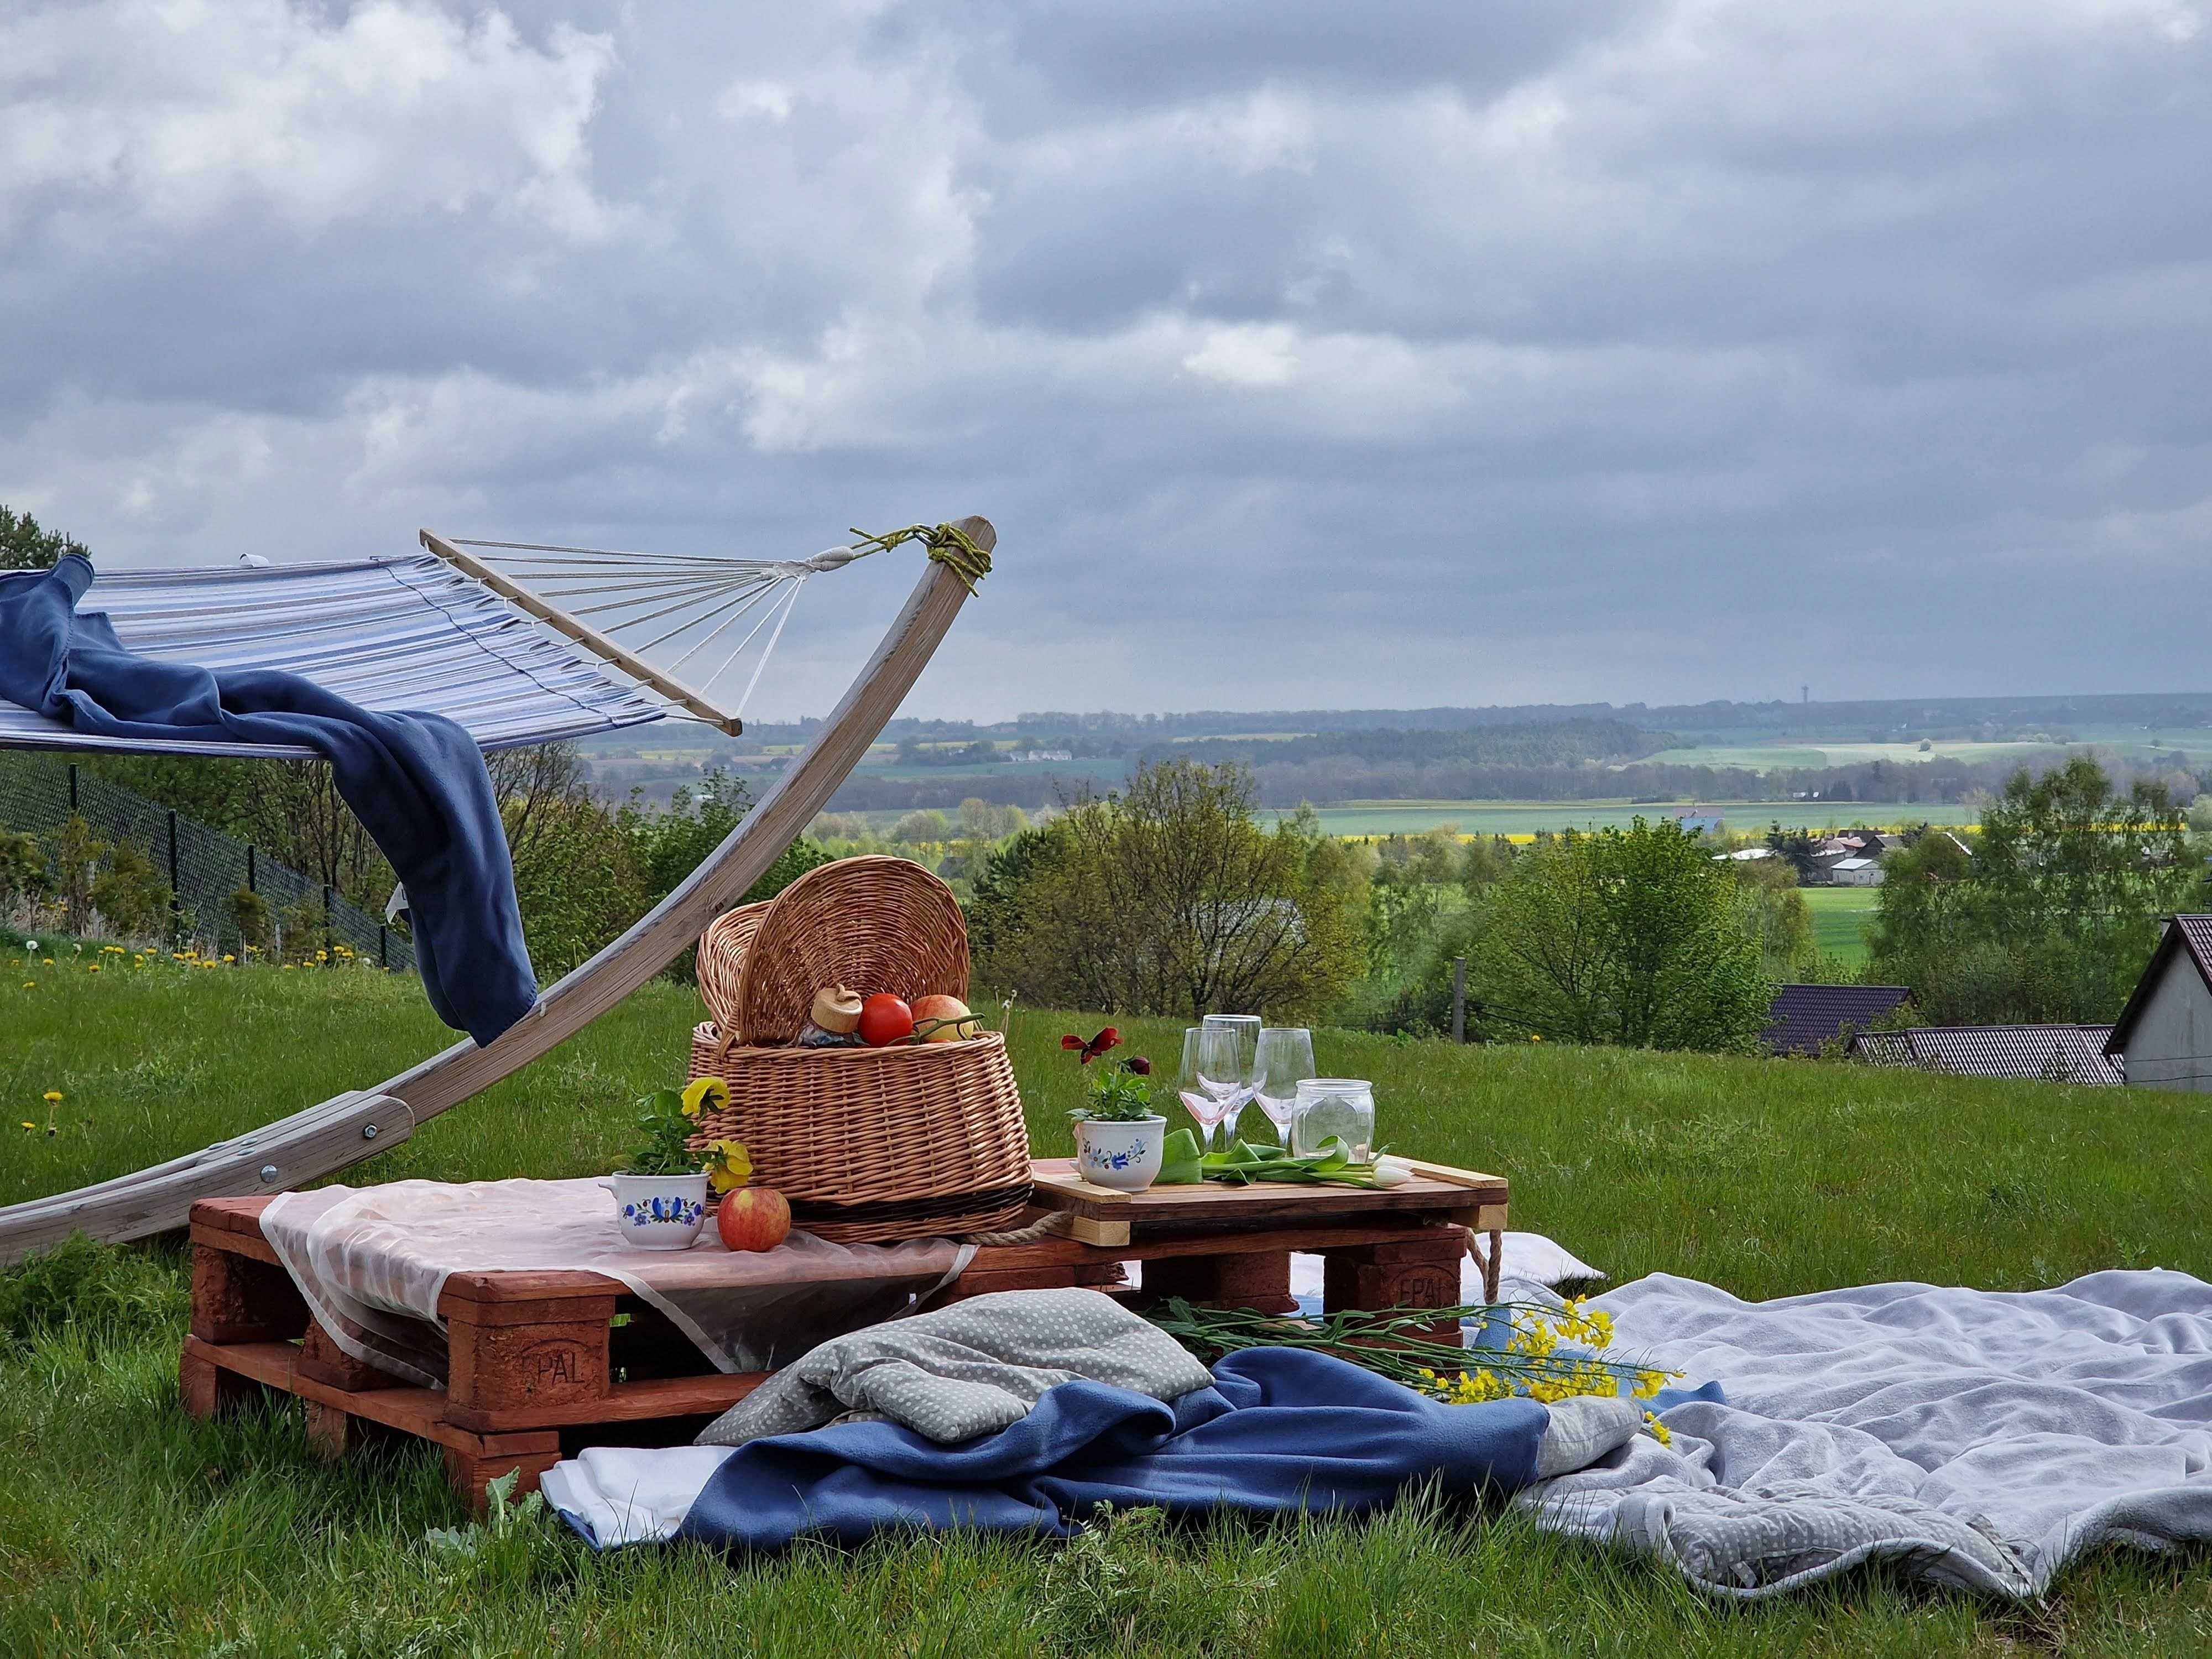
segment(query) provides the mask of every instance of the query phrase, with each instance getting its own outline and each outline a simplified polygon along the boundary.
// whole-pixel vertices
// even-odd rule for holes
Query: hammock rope
[[[908,543],[921,543],[929,559],[951,568],[970,594],[991,569],[990,555],[955,526],[916,524],[877,534],[853,529],[854,542],[800,559],[766,560],[722,555],[674,554],[459,538],[452,539],[507,580],[590,625],[640,659],[664,647],[681,647],[662,666],[671,674],[691,662],[751,617],[752,623],[696,685],[701,692],[712,692],[765,631],[766,638],[731,714],[741,718],[810,578]]]

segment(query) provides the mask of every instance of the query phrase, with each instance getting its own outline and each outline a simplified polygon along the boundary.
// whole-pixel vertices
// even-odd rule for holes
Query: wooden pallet
[[[452,1275],[438,1305],[447,1328],[448,1387],[416,1387],[343,1354],[316,1322],[258,1226],[267,1197],[203,1200],[192,1207],[192,1326],[179,1362],[185,1407],[201,1418],[238,1408],[272,1391],[304,1401],[311,1440],[325,1455],[342,1456],[371,1432],[393,1431],[439,1444],[454,1486],[479,1510],[490,1479],[519,1469],[525,1492],[560,1458],[593,1443],[678,1444],[765,1380],[767,1373],[718,1374],[671,1322],[613,1279],[587,1272],[475,1272]],[[1182,1296],[1194,1302],[1289,1312],[1289,1255],[1312,1250],[1324,1256],[1328,1308],[1447,1307],[1459,1301],[1459,1261],[1468,1248],[1464,1224],[1439,1224],[1433,1212],[1378,1211],[1314,1213],[1298,1224],[1194,1231],[1146,1223],[1142,1237],[1109,1246],[1064,1237],[982,1249],[939,1303],[1006,1290],[1080,1286],[1126,1291],[1125,1260],[1143,1261],[1145,1297]]]

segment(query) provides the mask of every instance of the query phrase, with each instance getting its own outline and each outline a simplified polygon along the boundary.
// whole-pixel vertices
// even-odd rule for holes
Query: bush
[[[52,887],[46,854],[35,835],[26,832],[0,832],[0,900],[26,897],[35,899],[45,896]]]
[[[235,941],[241,957],[249,947],[265,951],[271,942],[274,921],[273,911],[265,897],[250,888],[240,887],[224,900],[222,917],[228,930],[228,937]]]
[[[90,884],[90,903],[118,936],[134,939],[167,938],[171,932],[171,891],[149,857],[132,842],[117,842],[109,851],[106,866]]]
[[[1210,1012],[1260,1012],[1279,1018],[1332,1012],[1344,1000],[1363,968],[1364,877],[1342,844],[1322,835],[1310,812],[1264,831],[1251,818],[1255,793],[1250,773],[1239,767],[1207,768],[1182,757],[1139,768],[1125,795],[1079,798],[1046,830],[1018,835],[979,882],[976,907],[988,952],[980,977],[1031,1004],[1190,1017]]]
[[[1528,849],[1485,898],[1473,970],[1486,1034],[1665,1048],[1753,1052],[1771,1006],[1772,986],[1762,970],[1760,945],[1727,872],[1713,862],[1705,842],[1668,819],[1653,825],[1638,817],[1630,829],[1564,836]]]

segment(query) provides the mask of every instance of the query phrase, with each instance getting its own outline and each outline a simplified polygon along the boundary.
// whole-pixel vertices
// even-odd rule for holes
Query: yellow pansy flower
[[[726,1194],[744,1186],[750,1179],[752,1168],[747,1150],[741,1143],[720,1139],[711,1144],[704,1164],[712,1185],[717,1192]]]
[[[682,1092],[682,1110],[686,1116],[696,1118],[708,1110],[719,1111],[727,1108],[730,1099],[730,1088],[726,1081],[718,1077],[706,1076],[694,1079]]]

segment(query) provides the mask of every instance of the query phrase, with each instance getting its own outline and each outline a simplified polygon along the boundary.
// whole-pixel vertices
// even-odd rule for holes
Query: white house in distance
[[[2105,1045],[2106,1053],[2123,1057],[2128,1085],[2180,1091],[2212,1092],[2212,915],[2188,915],[2172,917],[2149,963]]]

